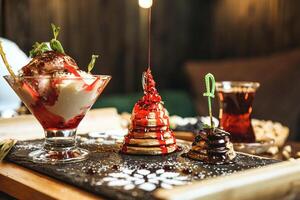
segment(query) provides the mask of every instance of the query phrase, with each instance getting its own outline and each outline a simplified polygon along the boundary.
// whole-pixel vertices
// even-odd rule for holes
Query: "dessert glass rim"
[[[225,86],[226,85],[228,87],[232,88],[236,87],[257,88],[261,85],[260,84],[259,82],[251,81],[217,81],[216,84],[216,88],[221,88]]]
[[[61,75],[63,76],[59,76],[43,75],[26,76],[16,76],[15,78],[19,80],[26,79],[46,79],[59,78],[63,78],[69,80],[74,80],[91,79],[98,78],[98,77],[102,79],[110,79],[113,77],[110,75],[96,75],[90,74],[90,77],[72,77]],[[5,75],[4,78],[14,78],[10,75]]]

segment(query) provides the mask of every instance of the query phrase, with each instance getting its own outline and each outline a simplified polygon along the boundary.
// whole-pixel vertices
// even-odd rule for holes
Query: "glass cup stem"
[[[50,150],[56,149],[59,148],[59,149],[66,148],[70,148],[75,147],[76,143],[76,129],[70,129],[68,130],[45,130],[45,139],[44,148]]]
[[[45,138],[44,147],[39,150],[31,152],[29,155],[33,162],[40,163],[63,163],[76,162],[84,160],[88,158],[89,151],[84,149],[78,148],[76,145],[76,129],[68,129],[64,130],[45,130]]]

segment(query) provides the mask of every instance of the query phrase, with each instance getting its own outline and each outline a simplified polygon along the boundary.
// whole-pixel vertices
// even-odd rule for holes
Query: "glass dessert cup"
[[[252,106],[256,91],[259,88],[260,84],[256,82],[241,82],[225,81],[223,82],[216,82],[216,89],[218,94],[220,106],[219,115],[220,123],[220,127],[231,134],[231,141],[235,143],[255,143],[255,136],[251,122]]]
[[[85,77],[75,77],[65,76],[27,76],[14,78],[10,76],[3,76],[12,88],[43,127],[45,134],[45,139],[43,148],[29,153],[29,156],[33,162],[40,163],[63,163],[76,162],[84,160],[88,157],[89,151],[76,147],[76,131],[79,124],[87,112],[90,109],[104,89],[111,78],[110,76],[102,75],[92,75]]]

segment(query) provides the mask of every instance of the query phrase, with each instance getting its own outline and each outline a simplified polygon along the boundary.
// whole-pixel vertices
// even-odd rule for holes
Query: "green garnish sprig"
[[[205,78],[206,92],[202,95],[208,97],[208,107],[210,119],[210,128],[214,128],[213,118],[212,113],[212,109],[211,98],[213,98],[215,97],[214,92],[215,94],[215,79],[213,75],[214,74],[209,73],[205,75]]]
[[[57,40],[59,34],[60,28],[61,27],[56,26],[52,23],[51,25],[54,37],[50,42],[50,46],[52,49],[53,50],[64,54],[65,53],[63,48],[59,40]]]
[[[96,59],[100,56],[98,55],[92,55],[92,57],[90,63],[88,65],[88,73],[90,73],[94,67],[95,65]]]
[[[52,51],[51,50],[59,52],[64,54],[65,53],[63,48],[62,45],[58,39],[57,40],[60,31],[60,27],[56,26],[53,24],[51,24],[51,26],[54,38],[50,40],[50,48],[47,42],[38,43],[37,41],[32,47],[34,48],[29,52],[30,56],[30,57],[34,57],[48,51]]]
[[[1,141],[0,142],[0,162],[2,161],[11,149],[16,143],[18,141],[10,139],[6,139]]]

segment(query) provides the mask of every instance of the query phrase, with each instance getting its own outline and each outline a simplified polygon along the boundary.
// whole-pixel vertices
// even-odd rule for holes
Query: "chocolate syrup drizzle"
[[[148,65],[149,69],[151,65],[151,21],[152,15],[151,6],[148,10]]]
[[[147,138],[146,134],[153,132],[157,135],[155,139],[160,144],[158,145],[161,150],[161,154],[165,154],[169,153],[168,147],[176,149],[176,140],[174,134],[169,127],[169,117],[167,112],[163,105],[161,97],[157,91],[155,86],[156,84],[153,78],[150,67],[151,65],[151,6],[148,10],[148,66],[147,70],[143,73],[142,78],[142,84],[144,92],[143,96],[135,105],[133,109],[131,120],[132,120],[131,126],[129,129],[129,133],[125,136],[124,140],[124,144],[122,148],[123,153],[128,153],[128,146],[133,146],[130,144],[130,140],[136,138],[138,133],[138,139],[144,138],[145,139]],[[166,142],[165,133],[170,133],[170,137],[173,141],[173,144],[167,145]],[[144,137],[140,136],[144,133]]]

